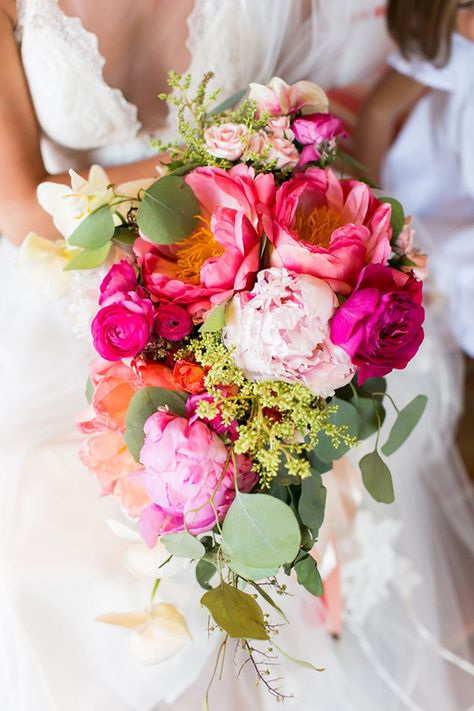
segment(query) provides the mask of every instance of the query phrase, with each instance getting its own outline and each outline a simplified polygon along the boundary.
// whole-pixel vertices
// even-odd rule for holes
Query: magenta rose
[[[184,338],[191,332],[193,325],[191,317],[185,309],[173,303],[169,303],[159,306],[155,313],[155,330],[158,335],[163,338],[172,341],[178,341]]]
[[[148,299],[144,297],[144,290],[140,289],[126,293],[117,292],[106,300],[92,322],[91,328],[94,346],[99,355],[109,361],[117,361],[127,357],[133,357],[139,354],[147,344],[152,330],[153,322],[153,303]]]
[[[295,176],[280,187],[275,200],[273,233],[267,230],[274,247],[270,256],[270,266],[283,267],[295,273],[311,275],[327,281],[335,292],[342,294],[350,294],[355,286],[364,266],[371,263],[385,264],[391,252],[391,205],[378,201],[365,183],[352,180],[339,180],[331,170],[313,168]]]
[[[253,169],[240,164],[228,171],[210,167],[195,169],[184,178],[200,203],[201,213],[195,230],[190,236],[176,244],[167,246],[154,245],[143,239],[137,240],[134,246],[145,285],[154,299],[174,302],[184,306],[197,320],[214,306],[225,301],[237,291],[252,287],[259,265],[260,245],[265,223],[271,225],[270,209],[274,196],[274,180],[272,174],[255,176]]]
[[[123,293],[135,290],[137,286],[137,279],[135,271],[129,262],[123,259],[111,267],[100,285],[100,293],[99,304],[103,304],[108,298],[119,292]]]
[[[139,457],[145,468],[143,476],[148,493],[153,503],[144,509],[140,516],[139,529],[144,541],[152,548],[158,537],[166,533],[182,531],[186,528],[193,534],[211,530],[216,522],[215,508],[219,520],[222,520],[235,497],[233,465],[227,448],[221,438],[202,421],[191,422],[163,409],[153,414],[144,424],[145,441]],[[249,492],[257,483],[257,475],[252,471],[250,459],[242,455],[235,456],[239,491]],[[213,495],[214,509],[210,502]]]
[[[299,160],[299,165],[303,166],[310,162],[317,161],[321,158],[321,154],[318,149],[323,143],[333,141],[338,137],[347,137],[347,133],[344,131],[342,121],[331,114],[327,113],[313,113],[315,114],[304,115],[293,122],[292,127],[296,140],[304,147]]]
[[[365,268],[353,293],[338,310],[333,318],[331,330],[331,341],[345,350],[359,369],[358,378],[360,384],[370,377],[383,376],[395,369],[404,369],[417,352],[424,336],[422,325],[424,320],[424,310],[422,304],[422,283],[412,276],[381,265],[370,265]]]

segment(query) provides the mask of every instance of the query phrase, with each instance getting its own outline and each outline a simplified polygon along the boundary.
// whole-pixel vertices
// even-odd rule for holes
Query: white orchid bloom
[[[169,559],[170,555],[162,543],[158,539],[153,549],[146,546],[138,532],[133,528],[113,519],[107,519],[106,522],[111,531],[122,539],[130,541],[131,545],[127,547],[125,554],[125,560],[128,568],[133,574],[154,579],[158,578],[163,579],[168,579],[180,573],[188,564],[187,559],[174,557],[164,565],[163,564]]]
[[[147,612],[112,613],[99,616],[97,620],[104,623],[133,630],[130,641],[132,652],[138,661],[145,666],[159,664],[175,656],[192,638],[186,621],[184,617],[175,606],[167,603],[157,603]]]
[[[32,283],[41,295],[49,299],[53,299],[61,297],[69,290],[71,282],[71,274],[63,271],[64,267],[77,252],[77,250],[69,247],[64,240],[51,241],[32,232],[27,235],[19,251],[18,265],[25,279]]]

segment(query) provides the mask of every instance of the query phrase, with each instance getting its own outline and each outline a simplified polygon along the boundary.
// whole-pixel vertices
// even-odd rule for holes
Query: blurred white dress
[[[2,449],[0,464],[0,708],[4,711],[182,711],[199,709],[211,671],[216,639],[207,640],[206,615],[196,602],[199,592],[187,574],[159,588],[160,599],[178,604],[187,616],[194,639],[180,655],[159,667],[141,668],[131,655],[126,631],[97,625],[93,618],[103,612],[141,609],[146,603],[150,584],[127,573],[123,560],[125,544],[110,533],[103,519],[118,516],[113,500],[99,498],[97,484],[78,462],[74,419],[83,406],[83,381],[90,352],[88,342],[75,340],[65,303],[46,301],[22,279],[15,266],[17,251],[4,239],[0,239],[0,441]],[[474,622],[472,606],[474,521],[471,496],[453,444],[453,429],[459,410],[459,358],[434,299],[424,347],[407,372],[391,378],[391,392],[401,407],[419,391],[429,395],[428,411],[411,442],[391,459],[398,501],[388,509],[363,497],[356,527],[359,550],[352,550],[340,530],[346,625],[336,642],[318,621],[318,604],[301,589],[285,603],[293,624],[283,630],[281,645],[291,654],[327,668],[320,675],[284,663],[287,690],[296,696],[287,706],[298,711],[398,711],[402,709],[460,711],[474,701],[474,679],[451,663],[445,663],[425,628],[454,653],[469,657],[464,625]],[[379,59],[386,42],[374,3],[369,0],[338,3],[292,0],[197,0],[188,21],[192,73],[196,77],[211,69],[227,95],[253,81],[265,82],[276,73],[291,82],[306,76],[328,87],[364,77]],[[54,172],[96,163],[107,165],[151,155],[134,106],[104,82],[97,38],[84,30],[79,19],[66,17],[55,0],[21,0],[18,39],[25,72],[44,137],[42,146],[47,168]],[[211,691],[211,710],[273,709],[275,701],[246,674],[236,681],[229,655],[226,676]],[[349,22],[360,9],[366,11],[366,25]],[[408,601],[414,577],[407,559],[422,581]],[[359,56],[369,37],[373,52]]]

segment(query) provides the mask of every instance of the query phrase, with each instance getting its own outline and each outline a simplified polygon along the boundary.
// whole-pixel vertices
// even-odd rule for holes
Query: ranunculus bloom
[[[353,180],[339,180],[332,171],[315,168],[295,176],[280,187],[276,195],[272,241],[274,246],[270,258],[271,266],[284,267],[294,272],[308,274],[326,280],[337,293],[349,294],[355,286],[363,267],[369,263],[385,263],[391,251],[390,243],[391,231],[391,206],[376,199],[366,184]]]
[[[123,293],[135,290],[137,286],[137,279],[135,271],[131,265],[127,260],[123,259],[117,263],[112,265],[102,282],[100,286],[100,293],[99,304],[103,304],[108,298],[118,293]]]
[[[242,124],[225,123],[218,125],[211,126],[204,132],[204,137],[208,153],[216,157],[226,159],[232,161],[238,160],[244,151],[245,143],[248,133],[247,127]]]
[[[170,303],[163,304],[155,311],[155,330],[158,335],[163,338],[172,341],[179,341],[188,335],[191,331],[193,327],[192,319],[187,311],[176,304]]]
[[[139,523],[139,530],[147,545],[153,546],[158,536],[165,533],[181,531],[186,528],[192,535],[212,529],[216,522],[215,507],[218,519],[222,520],[235,497],[233,464],[226,447],[221,438],[202,421],[192,423],[165,410],[159,410],[145,422],[145,441],[139,457],[145,468],[144,479],[149,495],[154,503],[142,511]],[[239,491],[248,492],[256,485],[257,477],[252,471],[250,459],[241,455],[235,456]],[[209,503],[212,495],[214,507]]]
[[[153,322],[153,303],[148,299],[142,297],[141,290],[125,293],[117,292],[106,300],[92,322],[91,328],[94,346],[99,355],[110,361],[117,361],[126,357],[133,357],[139,354],[147,344],[152,330]]]
[[[204,381],[206,373],[200,366],[194,363],[179,359],[175,364],[173,370],[173,378],[178,387],[182,388],[183,390],[192,394],[202,393],[205,389]]]
[[[250,84],[249,98],[256,101],[259,111],[268,113],[271,117],[294,113],[300,110],[308,112],[327,111],[328,105],[328,99],[322,88],[310,81],[300,81],[291,86],[278,77],[273,77],[267,86],[254,83]]]
[[[359,370],[359,384],[371,377],[386,375],[394,369],[403,369],[417,352],[424,336],[422,326],[424,319],[424,310],[422,306],[422,284],[412,276],[382,265],[369,265],[363,272],[353,293],[339,309],[333,319],[331,330],[331,340],[345,350]]]
[[[274,180],[271,174],[255,176],[255,172],[247,166],[240,164],[227,171],[213,167],[199,168],[189,173],[185,179],[200,203],[201,213],[197,226],[192,234],[177,244],[166,246],[153,245],[143,239],[136,242],[134,247],[145,285],[154,299],[184,304],[191,314],[200,314],[225,301],[236,291],[251,288],[258,270],[261,238],[265,222],[270,225],[270,209],[274,196]]]
[[[285,269],[271,268],[259,273],[257,283],[252,291],[236,295],[227,309],[226,324],[223,334],[224,342],[232,349],[233,359],[249,380],[281,380],[287,382],[302,382],[318,396],[328,397],[351,380],[355,371],[350,359],[344,351],[332,343],[330,337],[330,321],[338,305],[337,297],[327,283],[311,276],[292,274]]]
[[[334,141],[337,136],[348,136],[342,127],[342,121],[331,114],[327,113],[316,113],[303,116],[293,121],[292,128],[297,141],[304,146],[303,150],[300,157],[299,164],[303,166],[310,162],[319,160],[321,156],[318,148],[322,143]]]

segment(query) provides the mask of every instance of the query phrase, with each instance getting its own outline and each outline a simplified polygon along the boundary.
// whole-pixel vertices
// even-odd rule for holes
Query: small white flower
[[[68,247],[64,240],[51,241],[32,232],[27,235],[21,246],[19,253],[18,265],[24,278],[30,282],[43,297],[53,299],[61,297],[69,290],[71,282],[71,274],[63,271],[64,267],[77,251]]]

